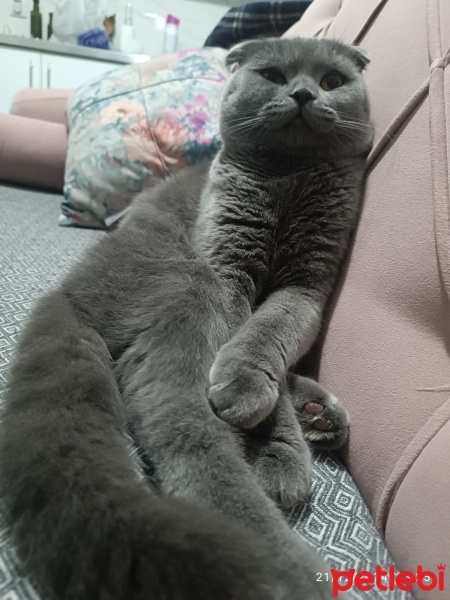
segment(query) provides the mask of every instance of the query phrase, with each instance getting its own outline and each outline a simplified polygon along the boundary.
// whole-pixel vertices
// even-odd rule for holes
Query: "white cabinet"
[[[26,87],[63,88],[75,89],[95,77],[122,65],[104,60],[89,59],[48,52],[42,52],[0,45],[0,113],[9,113],[12,105],[13,98],[17,91]]]
[[[18,90],[27,87],[42,87],[41,70],[41,53],[33,51],[2,47],[0,45],[0,112],[6,113],[10,111],[13,97]]]
[[[107,62],[66,56],[42,53],[42,71],[43,79],[42,86],[50,88],[76,88],[90,80],[108,71],[120,66],[120,65]]]

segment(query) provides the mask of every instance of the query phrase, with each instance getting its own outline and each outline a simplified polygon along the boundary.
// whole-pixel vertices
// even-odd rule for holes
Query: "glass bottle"
[[[33,9],[30,14],[30,23],[31,37],[34,38],[42,39],[42,15],[39,8],[39,0],[33,0]]]
[[[47,27],[47,40],[50,40],[51,37],[53,32],[53,14],[51,11],[49,14],[49,19]]]

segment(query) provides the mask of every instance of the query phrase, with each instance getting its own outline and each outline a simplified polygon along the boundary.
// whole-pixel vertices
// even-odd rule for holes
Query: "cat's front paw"
[[[219,352],[210,372],[210,386],[208,394],[210,403],[216,415],[229,424],[245,429],[253,428],[270,414],[276,404],[279,394],[279,384],[269,372],[260,368],[244,358],[239,350],[231,345],[225,345]]]
[[[253,464],[258,480],[266,494],[271,498],[283,509],[290,509],[297,503],[305,499],[309,493],[311,486],[311,458],[309,452],[300,453],[286,443],[271,441],[265,446],[264,450],[256,459]]]
[[[291,394],[291,398],[295,409],[297,418],[300,424],[305,438],[312,448],[330,450],[334,450],[342,447],[348,438],[349,428],[349,417],[347,412],[339,401],[329,392],[319,384],[311,379],[289,374]]]

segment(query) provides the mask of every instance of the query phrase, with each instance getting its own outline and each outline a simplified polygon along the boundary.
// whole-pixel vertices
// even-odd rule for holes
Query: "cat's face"
[[[282,148],[285,153],[304,156],[350,156],[367,152],[372,143],[373,129],[369,121],[369,106],[362,71],[370,60],[362,50],[333,41],[308,38],[297,38],[289,40],[273,39],[244,42],[231,50],[227,58],[227,63],[233,75],[225,91],[221,113],[221,132],[225,145],[239,144],[243,148],[260,147],[277,152]]]

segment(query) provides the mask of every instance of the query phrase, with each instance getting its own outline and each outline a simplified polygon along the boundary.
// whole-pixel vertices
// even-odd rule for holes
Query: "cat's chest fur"
[[[226,167],[213,169],[211,180],[203,195],[203,204],[200,214],[201,233],[199,237],[201,250],[221,273],[232,277],[235,272],[247,273],[254,284],[254,302],[270,291],[291,285],[310,285],[314,267],[319,272],[322,261],[330,259],[333,252],[340,258],[356,220],[361,192],[364,160],[345,160],[341,161],[305,164],[292,172],[281,176],[265,177]]]

